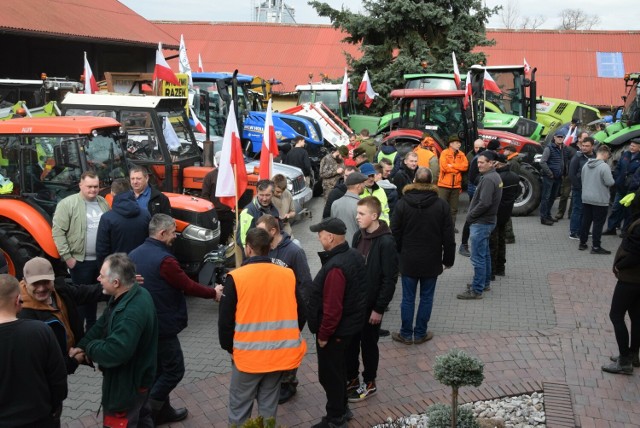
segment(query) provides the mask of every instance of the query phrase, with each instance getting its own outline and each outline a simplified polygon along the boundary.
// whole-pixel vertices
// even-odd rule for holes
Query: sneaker
[[[434,335],[432,332],[426,332],[428,333],[424,336],[420,338],[414,339],[414,344],[420,344],[428,341],[432,339]]]
[[[461,244],[458,251],[460,255],[467,257],[471,257],[471,254],[469,250],[468,245]]]
[[[355,391],[348,395],[348,402],[360,402],[373,395],[377,392],[375,381],[371,381],[373,382],[362,383],[359,388]]]
[[[611,230],[607,230],[603,232],[602,231],[602,235],[612,236],[616,236],[617,234],[616,229],[609,229]]]
[[[592,247],[591,252],[589,253],[594,254],[607,255],[611,254],[611,251],[604,249],[601,247]]]
[[[632,356],[632,366],[635,367],[640,367],[640,359],[639,355],[636,354],[633,358]],[[611,361],[616,362],[618,361],[619,357],[620,356],[611,356],[610,359]]]
[[[491,291],[491,286],[490,284],[485,286],[483,290],[484,291]],[[472,284],[468,283],[466,286],[468,291],[472,289]]]
[[[578,247],[578,249],[582,251],[587,249],[588,247],[586,243],[580,243]]]
[[[392,332],[391,336],[393,340],[404,344],[407,345],[411,345],[413,344],[413,340],[405,338],[398,332]]]
[[[622,359],[624,358],[618,358],[616,361],[608,365],[601,367],[602,371],[615,374],[622,374],[629,375],[633,374],[633,367],[630,358]]]
[[[347,388],[346,386],[347,394],[348,394],[353,391],[356,391],[360,386],[360,382],[358,377],[352,379],[347,382]]]
[[[574,240],[578,240],[580,239],[578,233],[570,233],[569,238]]]
[[[482,293],[477,293],[470,289],[464,292],[457,295],[457,299],[466,300],[472,300],[481,299],[483,298]]]

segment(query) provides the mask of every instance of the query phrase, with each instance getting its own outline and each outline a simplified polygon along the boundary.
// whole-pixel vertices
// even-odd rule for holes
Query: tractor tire
[[[32,258],[38,256],[43,256],[44,253],[32,237],[26,231],[16,224],[11,222],[0,222],[0,255],[4,256],[7,266],[8,273],[20,280],[23,276],[23,270],[24,264]]]
[[[520,175],[520,193],[515,202],[512,212],[512,216],[527,216],[539,206],[541,198],[541,183],[537,171],[532,167],[526,164],[522,164]]]

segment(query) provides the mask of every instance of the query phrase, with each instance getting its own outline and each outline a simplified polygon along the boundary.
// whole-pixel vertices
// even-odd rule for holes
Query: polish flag
[[[340,97],[339,99],[339,103],[347,103],[348,101],[348,81],[347,70],[345,67],[345,72],[343,80],[341,87]]]
[[[198,56],[198,72],[202,73],[204,69],[203,70],[203,65],[200,53]]]
[[[471,76],[470,72],[468,72],[466,77],[465,84],[465,95],[463,101],[463,106],[465,110],[469,105],[470,99],[472,95]]]
[[[526,75],[530,74],[531,68],[526,60],[526,58],[523,58],[524,66],[524,71],[525,75]]]
[[[486,91],[488,91],[496,93],[501,94],[502,92],[496,83],[490,75],[486,69],[485,68],[484,77],[484,87]]]
[[[189,60],[187,56],[186,46],[184,40],[182,33],[181,35],[179,50],[179,72],[183,73],[188,75],[188,83],[189,87],[193,87],[192,72]]]
[[[84,79],[84,94],[92,94],[98,92],[99,90],[95,77],[88,62],[86,52],[84,52],[84,73],[83,71]]]
[[[197,115],[193,109],[190,109],[192,118],[194,123],[194,127],[197,131],[201,133],[206,134],[206,130],[202,123],[198,119]]]
[[[270,179],[272,175],[273,165],[273,158],[277,156],[279,152],[278,149],[277,140],[273,123],[272,112],[272,100],[270,99],[268,103],[263,133],[263,138],[260,158],[259,179]]]
[[[369,108],[373,102],[373,101],[378,94],[373,90],[369,77],[368,70],[366,70],[361,83],[358,89],[358,99],[363,102],[366,107]]]
[[[569,131],[565,137],[563,141],[564,145],[567,146],[571,145],[576,139],[577,137],[577,130],[578,128],[579,127],[575,126],[571,129],[570,127]]]
[[[455,52],[452,52],[452,57],[454,74],[454,78],[456,86],[456,89],[460,88],[461,79],[459,70],[455,54]]]
[[[216,185],[215,196],[219,198],[222,203],[228,206],[232,209],[236,207],[237,201],[244,193],[248,184],[248,179],[244,159],[241,142],[238,130],[234,106],[234,102],[231,100],[223,141],[221,158],[217,183]]]
[[[166,81],[175,85],[179,85],[179,81],[176,75],[171,69],[165,59],[162,53],[162,46],[160,41],[156,53],[156,62],[153,75],[153,80],[159,79]]]

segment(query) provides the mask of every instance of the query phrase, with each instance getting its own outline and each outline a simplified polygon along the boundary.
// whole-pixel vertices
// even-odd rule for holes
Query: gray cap
[[[345,184],[346,186],[350,186],[362,183],[364,183],[368,178],[367,176],[359,172],[351,172],[353,173],[349,174],[345,180]]]

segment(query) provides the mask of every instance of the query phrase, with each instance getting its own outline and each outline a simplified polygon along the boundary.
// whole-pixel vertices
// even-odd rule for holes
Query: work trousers
[[[570,202],[571,188],[571,181],[568,176],[564,176],[560,188],[560,199],[558,205],[558,210],[555,218],[563,218],[567,209],[568,202]],[[572,207],[569,203],[569,210],[567,216],[569,218],[571,217]]]
[[[250,418],[253,406],[254,399],[256,399],[258,404],[258,415],[263,417],[265,420],[271,417],[276,418],[282,375],[282,371],[271,372],[267,373],[247,373],[239,370],[234,363],[232,367],[231,381],[229,389],[229,425],[242,426],[245,421]]]
[[[347,380],[346,367],[346,352],[353,336],[346,336],[338,337],[332,336],[324,347],[317,346],[318,372],[319,380],[325,392],[327,398],[326,411],[328,420],[341,421],[346,412],[347,408],[347,399],[346,384]]]
[[[456,223],[456,218],[458,210],[458,205],[460,192],[461,188],[456,188],[438,187],[438,194],[440,198],[448,202],[453,223],[454,227]]]
[[[379,351],[378,346],[379,332],[381,324],[369,324],[369,317],[367,316],[363,329],[353,337],[347,349],[347,360],[346,364],[347,376],[347,380],[358,378],[359,361],[360,353],[362,352],[363,373],[363,382],[370,382],[375,380],[377,376],[377,370],[379,362]]]
[[[126,411],[120,412],[114,412],[104,411],[103,416],[103,426],[106,428],[116,428],[124,426],[128,428],[152,428],[155,426],[151,416],[148,399],[149,392],[145,391],[138,394],[131,408]]]
[[[184,376],[185,370],[183,354],[179,340],[176,335],[171,337],[158,339],[157,368],[155,381],[150,393],[150,398],[155,401],[160,402],[165,402],[169,397],[171,391],[177,386]]]

